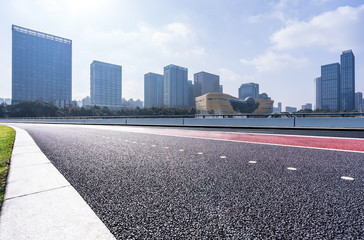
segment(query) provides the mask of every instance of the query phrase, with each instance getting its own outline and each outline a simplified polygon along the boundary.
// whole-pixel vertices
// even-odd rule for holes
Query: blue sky
[[[123,98],[143,98],[144,74],[148,72],[163,73],[163,67],[169,64],[175,64],[188,68],[189,79],[193,81],[193,74],[200,71],[205,71],[220,75],[220,81],[224,88],[224,92],[236,96],[241,83],[255,82],[260,84],[260,92],[266,92],[276,102],[282,102],[284,106],[294,106],[299,108],[306,103],[315,103],[315,89],[314,78],[320,76],[320,65],[339,62],[341,51],[352,49],[356,58],[356,91],[364,92],[364,1],[326,0],[243,0],[199,0],[152,0],[104,0],[100,1],[92,0],[85,1],[81,0],[14,0],[10,1],[0,0],[0,73],[0,97],[11,97],[11,25],[14,24],[74,40],[73,41],[73,99],[81,99],[89,94],[89,67],[93,59],[123,65]]]

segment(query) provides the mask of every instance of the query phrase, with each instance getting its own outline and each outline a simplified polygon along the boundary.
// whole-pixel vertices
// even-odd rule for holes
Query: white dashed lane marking
[[[181,152],[182,152],[185,150],[183,149],[178,150]]]
[[[168,149],[170,148],[166,146],[166,147],[163,148]]]
[[[288,170],[295,171],[297,170],[297,168],[291,167],[287,167]]]
[[[156,145],[151,145],[152,147],[156,147]]]
[[[202,155],[204,153],[202,152],[198,152],[199,155]]]
[[[249,161],[248,163],[254,164],[258,162],[256,161]]]
[[[220,156],[221,159],[226,159],[226,156]]]
[[[354,178],[346,176],[341,176],[341,179],[346,180],[353,181],[354,179]]]

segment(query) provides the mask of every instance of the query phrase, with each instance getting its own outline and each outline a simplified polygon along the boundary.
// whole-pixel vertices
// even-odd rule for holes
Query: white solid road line
[[[77,192],[41,151],[29,134],[24,130],[13,127],[16,131],[16,138],[12,155],[6,189],[0,220],[0,240],[45,239],[115,239],[109,230]]]

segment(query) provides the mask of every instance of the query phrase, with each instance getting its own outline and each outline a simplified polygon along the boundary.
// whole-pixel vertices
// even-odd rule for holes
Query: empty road
[[[362,132],[327,132],[255,130],[257,134],[248,134],[226,129],[192,129],[113,126],[91,126],[36,124],[12,124],[28,131],[44,153],[80,194],[115,236],[119,239],[178,239],[182,238],[195,239],[364,239],[364,141]],[[319,134],[326,137],[312,137]]]

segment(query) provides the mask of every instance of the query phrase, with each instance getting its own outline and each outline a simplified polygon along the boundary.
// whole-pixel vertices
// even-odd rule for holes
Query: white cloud
[[[299,68],[308,64],[308,60],[304,58],[295,58],[291,56],[288,54],[279,54],[274,52],[270,50],[267,50],[265,54],[259,56],[251,60],[241,59],[240,62],[245,65],[252,66],[259,72],[274,71],[280,70],[287,67],[295,67]]]
[[[362,48],[362,42],[364,34],[364,29],[362,25],[364,21],[364,4],[355,8],[347,6],[338,8],[334,11],[326,12],[313,18],[308,21],[289,21],[285,27],[272,35],[270,39],[273,44],[273,49],[278,50],[288,50],[303,47],[319,46],[330,51],[339,51],[347,49],[355,49]]]

